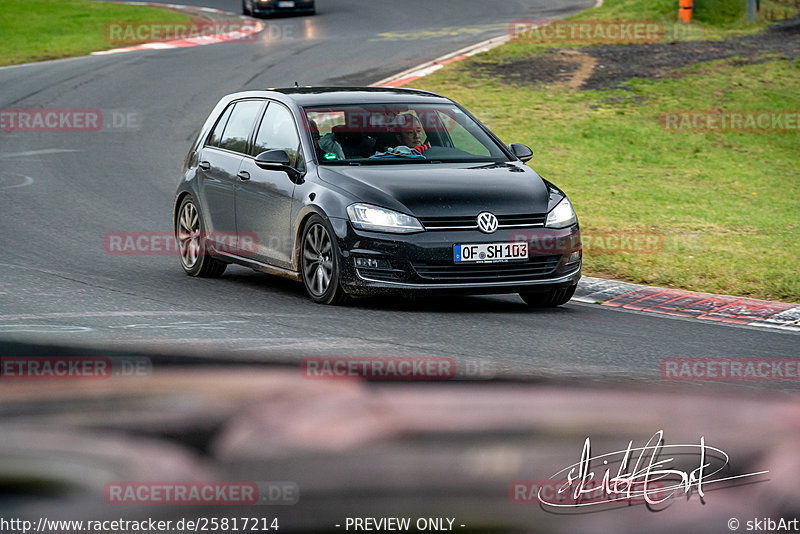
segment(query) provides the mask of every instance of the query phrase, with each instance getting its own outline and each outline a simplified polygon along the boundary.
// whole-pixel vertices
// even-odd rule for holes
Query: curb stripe
[[[239,20],[252,25],[244,26],[238,30],[231,32],[193,38],[168,41],[157,41],[113,49],[93,52],[89,55],[106,55],[131,52],[142,50],[157,50],[194,47],[227,42],[244,38],[262,31],[264,27],[263,23],[256,21],[249,17],[238,15]],[[183,6],[172,4],[167,4],[152,2],[114,2],[122,4],[148,6],[167,8],[180,8],[184,10],[188,7],[192,10],[222,14],[231,14],[217,9],[202,7]]]
[[[589,277],[582,277],[574,300],[614,307],[686,318],[777,329],[800,332],[800,307],[796,304],[682,290],[653,287]]]

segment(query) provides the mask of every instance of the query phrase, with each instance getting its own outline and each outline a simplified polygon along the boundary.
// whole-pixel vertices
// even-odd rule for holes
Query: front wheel
[[[301,246],[300,257],[302,276],[305,288],[311,299],[318,303],[327,304],[341,304],[347,300],[347,296],[340,284],[339,278],[340,268],[340,260],[330,231],[324,220],[319,215],[313,215],[307,222],[304,229]]]
[[[219,277],[225,271],[227,264],[213,258],[207,251],[204,240],[204,229],[201,215],[191,196],[186,196],[181,203],[175,223],[175,236],[177,241],[181,264],[187,275],[198,277]]]
[[[252,7],[248,7],[247,0],[242,0],[242,11],[244,15],[253,17],[253,11]]]
[[[576,285],[539,292],[521,292],[520,297],[531,307],[541,308],[552,307],[556,307],[567,303],[573,296],[577,286]]]

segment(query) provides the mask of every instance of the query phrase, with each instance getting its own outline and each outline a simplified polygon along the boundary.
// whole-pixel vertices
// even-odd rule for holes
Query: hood
[[[330,166],[319,167],[320,179],[348,192],[360,201],[403,212],[419,217],[464,216],[473,216],[482,211],[489,211],[497,215],[544,213],[548,212],[549,191],[544,181],[536,172],[524,165],[506,164],[392,164],[388,165]]]

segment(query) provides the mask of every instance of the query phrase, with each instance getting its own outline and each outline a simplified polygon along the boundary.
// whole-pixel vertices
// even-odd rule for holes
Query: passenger
[[[323,158],[326,160],[345,160],[345,155],[341,145],[336,139],[335,133],[331,132],[320,137],[317,143],[323,154]]]

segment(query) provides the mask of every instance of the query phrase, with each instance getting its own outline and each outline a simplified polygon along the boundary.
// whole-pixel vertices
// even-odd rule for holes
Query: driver
[[[397,131],[396,136],[399,143],[412,149],[421,154],[431,147],[430,143],[424,143],[423,137],[425,134],[421,121],[415,114],[409,112],[400,114],[396,118]]]

